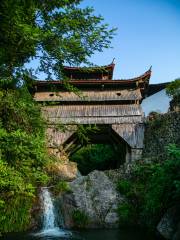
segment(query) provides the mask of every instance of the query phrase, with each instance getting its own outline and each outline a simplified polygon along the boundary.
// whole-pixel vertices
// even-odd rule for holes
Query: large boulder
[[[104,172],[99,171],[95,170],[86,176],[79,177],[70,183],[70,188],[71,186],[72,193],[66,194],[61,198],[62,207],[62,211],[64,216],[65,224],[66,227],[72,227],[76,225],[73,221],[73,212],[77,211],[77,210],[84,214],[88,218],[88,222],[87,227],[91,228],[104,227],[118,227],[118,217],[117,210],[119,202],[124,202],[124,198],[116,191],[116,187],[115,185]]]
[[[171,240],[179,240],[180,238],[180,205],[176,206],[175,206],[169,209],[168,210],[164,215],[160,221],[157,227],[158,232],[166,239]]]

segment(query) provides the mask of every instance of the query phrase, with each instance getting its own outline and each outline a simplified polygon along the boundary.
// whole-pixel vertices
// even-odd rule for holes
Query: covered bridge
[[[78,137],[78,126],[96,125],[100,129],[96,132],[87,133],[91,143],[109,143],[117,147],[122,149],[121,156],[121,164],[123,161],[130,162],[135,160],[140,157],[143,147],[144,125],[144,115],[140,104],[146,96],[148,92],[149,81],[151,74],[151,68],[139,77],[126,80],[113,80],[113,75],[114,63],[106,66],[86,68],[74,67],[64,67],[64,80],[58,81],[35,81],[33,88],[34,99],[38,102],[42,104],[42,110],[43,114],[48,121],[49,127],[47,132],[49,149],[57,154],[62,145],[66,151],[71,154],[81,147],[82,144]],[[75,92],[67,90],[67,84],[75,88]],[[61,126],[66,126],[62,131]]]

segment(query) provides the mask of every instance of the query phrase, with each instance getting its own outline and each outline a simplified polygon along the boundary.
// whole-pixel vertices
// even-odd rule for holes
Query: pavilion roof
[[[110,63],[112,64],[101,66],[83,67],[78,67],[64,66],[62,71],[65,77],[67,77],[72,80],[88,79],[112,79],[113,75],[113,72],[115,65],[114,63]]]
[[[79,86],[83,85],[85,86],[92,85],[103,85],[101,84],[108,85],[114,85],[119,86],[117,85],[124,86],[128,86],[126,85],[133,86],[138,86],[139,83],[143,83],[144,82],[148,83],[151,76],[151,69],[150,69],[143,74],[137,77],[129,79],[118,79],[114,80],[110,79],[106,80],[88,79],[87,80],[83,79],[71,80],[68,81],[69,83],[75,86]],[[37,80],[35,81],[34,81],[33,85],[38,87],[45,86],[53,85],[58,86],[58,85],[61,86],[65,85],[63,80]]]
[[[140,89],[143,96],[147,93],[149,84],[149,80],[151,76],[151,68],[143,74],[137,77],[129,79],[119,79],[115,80],[109,79],[105,80],[101,79],[76,79],[68,80],[68,83],[72,84],[73,86],[79,88],[81,91],[81,89],[86,90],[94,89],[99,90],[97,89],[106,90],[110,90],[114,89],[118,90],[125,89],[135,89],[139,88]],[[63,79],[60,81],[56,80],[50,81],[46,80],[48,81],[35,81],[33,85],[33,91],[36,92],[41,92],[52,91],[52,90],[54,86],[57,91],[60,90],[66,90]]]

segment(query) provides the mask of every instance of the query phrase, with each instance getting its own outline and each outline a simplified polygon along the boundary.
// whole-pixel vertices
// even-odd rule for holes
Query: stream
[[[102,240],[100,239],[107,240],[152,240],[156,239],[155,237],[142,230],[133,228],[113,229],[103,229],[83,230],[73,231],[64,229],[62,220],[61,227],[58,226],[56,219],[56,211],[53,203],[53,199],[50,192],[47,188],[42,188],[40,197],[43,210],[42,217],[42,228],[39,232],[33,233],[15,233],[7,234],[1,237],[0,236],[0,240]]]

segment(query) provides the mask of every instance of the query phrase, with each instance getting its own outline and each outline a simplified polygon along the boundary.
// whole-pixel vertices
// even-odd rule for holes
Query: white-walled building
[[[148,96],[142,101],[141,105],[146,117],[150,112],[152,112],[153,111],[161,113],[165,113],[168,111],[169,107],[169,105],[171,98],[166,94],[165,87],[168,84],[162,84],[160,88],[160,84],[153,84],[155,85],[150,85],[150,90]],[[157,88],[156,90],[156,86],[159,87],[159,89]]]

